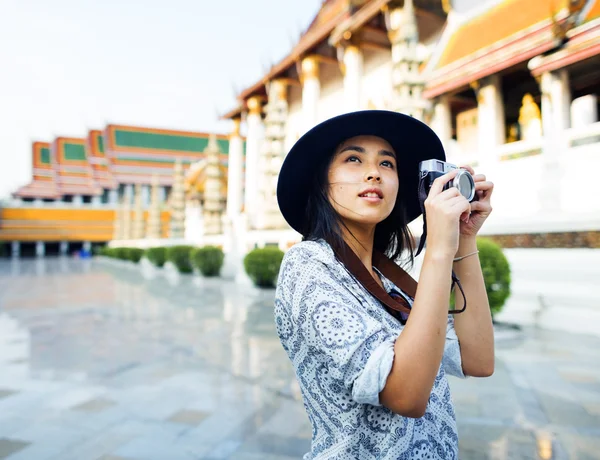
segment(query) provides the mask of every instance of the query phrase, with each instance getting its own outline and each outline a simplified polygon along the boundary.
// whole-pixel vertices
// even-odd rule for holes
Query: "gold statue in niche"
[[[541,139],[542,133],[541,112],[532,95],[528,93],[523,96],[522,103],[519,114],[519,123],[521,130],[523,140]]]
[[[519,127],[518,123],[514,123],[510,125],[508,134],[507,139],[507,143],[511,143],[520,140]]]

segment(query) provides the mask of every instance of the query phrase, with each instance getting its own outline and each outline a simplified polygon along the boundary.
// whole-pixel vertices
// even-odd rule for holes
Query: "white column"
[[[18,241],[12,241],[11,244],[11,249],[12,257],[17,258],[20,256],[20,242]]]
[[[553,78],[551,72],[547,72],[541,75],[540,83],[541,97],[541,107],[540,107],[542,122],[542,131],[544,136],[548,137],[552,135],[554,119],[552,112],[552,80]]]
[[[148,207],[148,206],[150,202],[150,186],[148,185],[142,185],[142,205],[144,208]]]
[[[91,252],[91,248],[92,246],[90,241],[85,241],[82,246],[83,250],[89,252]]]
[[[35,248],[36,256],[39,257],[44,257],[45,253],[45,244],[43,241],[40,241],[36,242],[36,250]]]
[[[257,206],[258,188],[259,162],[261,146],[264,135],[264,128],[262,118],[262,104],[260,98],[256,97],[252,97],[247,102],[249,111],[247,117],[246,161],[245,182],[245,196],[244,207],[247,214],[252,215],[254,208]]]
[[[452,138],[452,125],[451,110],[448,96],[444,95],[437,100],[434,105],[433,117],[431,123],[431,127],[436,133],[442,142],[447,154],[450,142]]]
[[[568,71],[565,69],[561,69],[553,73],[551,92],[552,104],[554,123],[555,128],[559,133],[571,127],[570,113],[571,95]]]
[[[234,118],[234,129],[229,140],[228,165],[228,182],[227,205],[227,215],[232,218],[238,215],[241,211],[243,200],[243,165],[244,161],[243,152],[243,141],[240,135],[240,130],[241,118]]]
[[[134,188],[133,184],[126,184],[124,190],[124,195],[126,203],[131,204],[133,203],[134,189]]]
[[[166,202],[168,197],[167,186],[162,186],[164,187],[159,187],[159,202],[162,203]]]
[[[43,207],[44,205],[44,203],[42,199],[35,199],[34,201],[34,205],[39,207]]]
[[[60,244],[59,251],[60,255],[64,256],[67,255],[69,247],[69,243],[66,241],[61,241]]]
[[[546,72],[541,76],[540,85],[542,96],[542,103],[541,112],[544,138],[543,139],[542,186],[539,192],[539,198],[542,211],[553,213],[561,210],[561,183],[563,174],[560,164],[560,156],[565,154],[569,148],[569,141],[564,131],[570,127],[570,109],[571,95],[567,71],[563,69],[557,72]]]
[[[491,167],[496,160],[496,148],[505,142],[505,131],[504,108],[501,91],[500,78],[498,75],[493,75],[484,81],[478,91],[478,142],[479,150],[477,155],[480,165],[484,163],[488,165],[486,168]]]
[[[118,189],[114,189],[109,191],[109,196],[108,200],[110,205],[114,205],[118,204]]]
[[[73,205],[77,206],[81,206],[83,203],[83,197],[80,195],[74,195],[72,201]]]
[[[361,109],[361,81],[363,73],[364,61],[362,52],[357,45],[349,45],[344,50],[343,58],[344,70],[344,92],[345,108],[346,112],[353,112]]]
[[[95,195],[97,196],[92,196],[91,204],[94,206],[98,206],[102,204],[102,196],[100,195]]]
[[[301,64],[302,74],[302,105],[303,127],[304,133],[319,123],[318,108],[318,103],[320,96],[319,63],[316,56],[310,56],[303,59]]]

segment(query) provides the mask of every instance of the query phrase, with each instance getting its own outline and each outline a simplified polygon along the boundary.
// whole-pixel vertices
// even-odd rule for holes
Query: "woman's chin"
[[[384,220],[387,216],[380,213],[363,213],[359,216],[354,216],[348,220],[354,225],[361,226],[374,226],[378,224]]]

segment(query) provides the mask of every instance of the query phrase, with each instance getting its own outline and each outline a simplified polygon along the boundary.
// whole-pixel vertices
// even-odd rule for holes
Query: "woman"
[[[413,263],[411,236],[406,224],[422,214],[418,197],[418,162],[433,158],[446,160],[440,140],[425,124],[399,113],[383,111],[362,111],[335,117],[315,127],[296,142],[282,166],[278,186],[279,207],[289,224],[303,235],[303,241],[288,250],[281,267],[276,293],[275,312],[278,335],[294,366],[313,431],[312,446],[305,459],[449,459],[458,457],[458,441],[455,418],[446,375],[483,377],[493,374],[494,356],[492,321],[475,242],[476,234],[491,211],[490,202],[493,184],[467,167],[474,178],[478,200],[470,203],[453,187],[443,190],[457,171],[442,176],[433,183],[424,204],[429,239],[418,284],[392,262],[407,251]],[[470,308],[455,318],[448,313],[453,270],[460,280]],[[457,292],[456,304],[461,306],[464,298]]]

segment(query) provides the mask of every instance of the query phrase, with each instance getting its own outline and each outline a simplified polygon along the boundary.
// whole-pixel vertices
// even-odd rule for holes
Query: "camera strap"
[[[418,199],[420,208],[422,213],[423,221],[423,229],[418,248],[415,257],[419,255],[424,247],[427,235],[427,228],[425,208],[424,202],[427,199],[428,193],[425,186],[425,178],[428,174],[424,171],[421,171],[419,180],[418,191]]]

